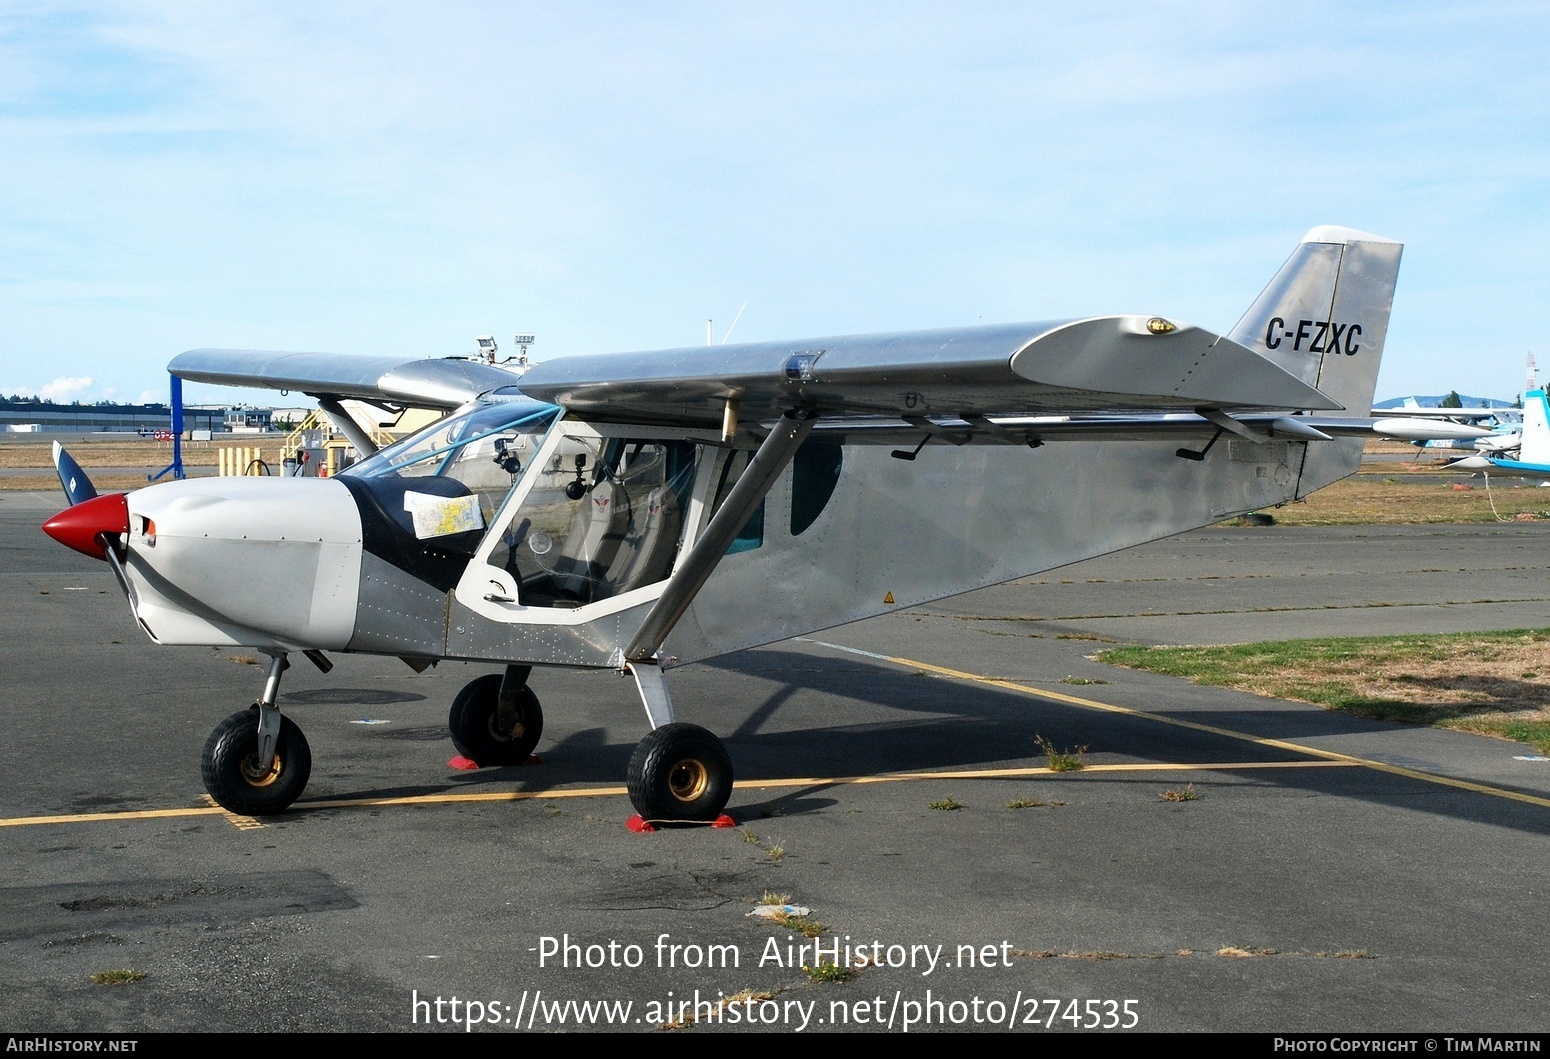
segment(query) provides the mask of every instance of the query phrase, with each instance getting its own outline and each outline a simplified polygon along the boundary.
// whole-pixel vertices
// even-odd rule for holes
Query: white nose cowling
[[[136,614],[159,643],[272,646],[288,649],[340,649],[353,634],[359,588],[362,534],[359,512],[346,486],[329,479],[248,477],[176,481],[129,494],[128,572],[136,587]]]

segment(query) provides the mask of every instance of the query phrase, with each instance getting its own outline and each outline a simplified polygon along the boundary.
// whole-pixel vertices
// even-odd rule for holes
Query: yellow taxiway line
[[[302,813],[315,810],[558,799],[626,796],[628,790],[622,786],[579,788],[560,788],[517,791],[456,792],[388,797],[345,798],[295,803],[287,812]],[[1003,779],[1064,775],[1045,766],[1001,769],[887,773],[833,777],[795,777],[736,781],[735,789],[750,790],[801,787],[853,785],[934,780]],[[112,822],[221,815],[241,830],[264,826],[261,820],[230,812],[216,805],[200,807],[0,818],[0,828],[26,826]],[[1177,772],[1201,770],[1227,771],[1319,767],[1349,767],[1357,762],[1325,761],[1296,761],[1290,762],[1142,763],[1085,765],[1080,771],[1087,773],[1116,772]]]
[[[1029,696],[1062,702],[1094,710],[1129,716],[1228,738],[1264,747],[1313,756],[1328,762],[1360,766],[1421,781],[1550,808],[1550,798],[1455,778],[1282,740],[1257,736],[1235,730],[1103,702],[1044,689],[1036,689],[1011,681],[979,675],[898,656],[890,656],[817,640],[797,638],[814,645],[869,657],[955,679],[991,686]]]
[[[1015,693],[1179,727],[1309,757],[1315,760],[1274,762],[1150,763],[1088,764],[1078,771],[1083,774],[1137,772],[1241,771],[1329,767],[1362,767],[1429,783],[1550,808],[1550,798],[1538,796],[1313,747],[1043,689],[919,661],[806,638],[798,639],[815,645]],[[313,810],[626,796],[625,786],[603,787],[448,793],[386,797],[345,798],[297,803],[290,811],[301,814]],[[745,790],[852,785],[920,781],[1006,779],[1073,775],[1041,766],[997,769],[884,773],[858,776],[771,778],[736,782],[734,787]],[[262,828],[263,822],[213,806],[0,818],[0,828],[213,816],[221,816],[240,829]]]

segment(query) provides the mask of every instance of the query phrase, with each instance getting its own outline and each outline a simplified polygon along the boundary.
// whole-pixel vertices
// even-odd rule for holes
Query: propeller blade
[[[68,502],[72,507],[86,501],[97,497],[98,493],[86,473],[56,440],[52,447],[54,463]]]

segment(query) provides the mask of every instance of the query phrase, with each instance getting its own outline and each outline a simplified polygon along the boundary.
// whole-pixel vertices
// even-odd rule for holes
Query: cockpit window
[[[528,400],[477,403],[453,414],[359,462],[344,473],[360,479],[408,479],[439,478],[455,480],[479,497],[484,518],[490,517],[536,449],[559,410],[554,406]]]
[[[566,436],[544,465],[533,470],[534,482],[488,561],[514,578],[524,606],[575,607],[613,597],[667,578],[683,537],[683,524],[701,447],[690,441],[626,437],[595,437],[574,434]]]
[[[362,519],[362,546],[367,552],[444,591],[453,588],[483,538],[487,524],[528,465],[560,411],[557,407],[525,399],[477,402],[382,450],[337,477],[354,497]]]
[[[452,468],[480,453],[495,453],[497,441],[542,436],[558,410],[555,406],[529,401],[478,403],[454,413],[411,436],[386,447],[343,472],[359,477],[376,477],[386,475],[444,475]],[[503,451],[511,446],[500,446]]]

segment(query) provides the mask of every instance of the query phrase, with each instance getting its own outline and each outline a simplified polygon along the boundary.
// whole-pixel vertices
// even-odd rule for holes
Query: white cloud
[[[58,377],[46,385],[38,389],[37,394],[40,398],[59,401],[77,399],[92,383],[92,377],[87,376],[79,377]]]

